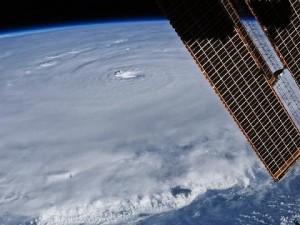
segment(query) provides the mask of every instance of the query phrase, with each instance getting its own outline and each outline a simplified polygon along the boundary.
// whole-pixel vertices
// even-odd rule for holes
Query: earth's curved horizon
[[[0,224],[73,224],[221,224],[293,224],[294,219],[300,218],[299,165],[284,180],[278,183],[273,182],[228,113],[223,107],[175,33],[166,20],[155,20],[106,23],[78,24],[0,34]]]

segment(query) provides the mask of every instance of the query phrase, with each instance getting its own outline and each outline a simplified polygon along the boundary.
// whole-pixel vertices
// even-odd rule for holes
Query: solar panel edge
[[[299,162],[300,162],[300,147],[287,162],[287,163],[280,168],[277,173],[274,174],[274,180],[277,181],[278,181],[284,178],[285,175]]]

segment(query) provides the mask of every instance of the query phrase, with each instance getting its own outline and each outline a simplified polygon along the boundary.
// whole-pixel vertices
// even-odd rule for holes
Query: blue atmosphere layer
[[[28,34],[28,33],[45,32],[53,30],[58,30],[72,27],[72,28],[84,26],[93,26],[98,25],[126,23],[137,22],[147,22],[164,21],[167,19],[159,17],[155,17],[153,18],[138,18],[132,19],[112,20],[102,20],[96,21],[82,22],[70,23],[52,24],[48,26],[47,25],[43,26],[37,26],[27,27],[18,29],[0,31],[0,38],[4,36],[4,37],[11,36],[18,36]]]

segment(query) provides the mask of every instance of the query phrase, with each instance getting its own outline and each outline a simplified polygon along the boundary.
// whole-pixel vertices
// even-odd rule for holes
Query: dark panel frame
[[[207,79],[259,157],[274,180],[279,180],[289,171],[299,158],[300,154],[300,133],[288,113],[272,86],[268,80],[272,76],[272,72],[263,58],[251,37],[247,32],[234,7],[230,0],[203,0],[199,1],[195,0],[157,0],[159,4],[169,19],[171,23]]]

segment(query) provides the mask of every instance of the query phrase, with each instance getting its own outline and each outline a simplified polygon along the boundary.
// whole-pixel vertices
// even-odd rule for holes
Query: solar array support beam
[[[289,171],[299,158],[300,154],[300,133],[272,86],[267,79],[273,74],[244,26],[230,0],[157,0],[158,4],[164,12],[177,33],[224,105],[232,116],[235,121],[268,171],[275,181],[279,180]]]
[[[300,88],[300,0],[270,0],[266,1],[256,0],[244,0],[253,14],[256,18],[262,27],[270,42],[273,46],[276,52],[284,66],[289,69],[293,77],[299,88]]]

